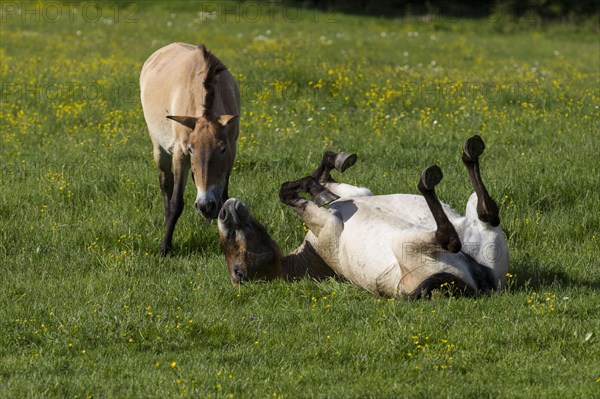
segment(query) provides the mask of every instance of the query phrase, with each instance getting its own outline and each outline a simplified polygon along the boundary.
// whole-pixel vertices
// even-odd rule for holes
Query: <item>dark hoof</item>
[[[419,188],[422,192],[423,189],[428,191],[434,189],[436,185],[440,183],[444,175],[438,165],[433,165],[428,167],[423,170],[420,177]]]
[[[354,165],[357,159],[357,155],[344,152],[341,152],[336,155],[334,163],[336,170],[342,173],[350,167]]]
[[[474,135],[465,141],[463,145],[463,162],[477,162],[479,156],[483,153],[485,149],[485,145],[483,141],[479,135]]]
[[[311,195],[313,199],[313,202],[319,206],[324,206],[338,199],[339,197],[321,185],[317,179],[311,176],[308,176],[301,179],[294,181],[283,183],[280,190],[280,200],[284,203],[291,205],[291,201],[301,199],[300,193],[307,193]]]
[[[326,189],[325,189],[312,194],[313,198],[313,200],[319,207],[324,206],[338,199],[339,197],[330,191]]]
[[[166,257],[168,254],[171,248],[170,249],[170,245],[168,245],[162,244],[160,250],[160,256],[162,257]]]
[[[496,226],[500,225],[500,220],[498,215],[499,211],[495,205],[495,209],[490,210],[483,208],[485,209],[478,209],[478,217],[481,222],[486,223],[493,227],[498,227]]]
[[[296,191],[291,189],[292,182],[285,182],[280,186],[279,195],[280,201],[283,203],[287,203],[287,201],[294,197],[296,193]]]

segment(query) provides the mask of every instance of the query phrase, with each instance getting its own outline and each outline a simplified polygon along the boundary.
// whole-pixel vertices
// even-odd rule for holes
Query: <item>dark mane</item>
[[[413,292],[407,296],[412,299],[430,298],[433,290],[445,288],[446,294],[453,294],[453,295],[470,297],[475,295],[476,291],[459,278],[452,274],[444,272],[440,272],[432,275],[422,282]]]
[[[207,70],[204,82],[205,93],[204,110],[204,117],[208,119],[213,117],[212,112],[215,94],[215,80],[216,76],[228,68],[202,44],[198,48],[202,51]]]

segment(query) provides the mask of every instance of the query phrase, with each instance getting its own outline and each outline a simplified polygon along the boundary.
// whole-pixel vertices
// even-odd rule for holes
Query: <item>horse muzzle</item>
[[[204,218],[209,219],[216,219],[223,204],[223,200],[222,200],[220,195],[215,192],[219,190],[210,189],[205,193],[198,189],[198,194],[196,198],[195,204],[195,208],[197,212],[201,214]]]
[[[218,217],[220,222],[224,225],[234,228],[239,226],[242,222],[248,216],[248,212],[246,206],[242,202],[235,198],[229,198],[223,205],[220,210]]]

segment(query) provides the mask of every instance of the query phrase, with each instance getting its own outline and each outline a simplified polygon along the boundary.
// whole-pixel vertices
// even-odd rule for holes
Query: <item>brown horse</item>
[[[356,155],[326,153],[320,167],[310,176],[283,184],[280,191],[280,199],[297,213],[309,229],[301,246],[287,256],[282,256],[278,247],[261,224],[253,218],[245,205],[232,197],[225,203],[219,214],[219,232],[232,283],[236,285],[250,279],[295,279],[306,276],[318,279],[335,276],[371,292],[390,297],[413,298],[430,295],[432,290],[447,286],[462,294],[488,293],[503,287],[509,267],[509,255],[505,236],[500,226],[498,207],[485,188],[479,172],[479,156],[484,152],[484,143],[478,135],[465,141],[462,158],[475,191],[467,202],[465,217],[459,214],[437,198],[434,187],[442,181],[442,172],[438,166],[430,166],[422,172],[418,187],[422,195],[399,194],[387,195],[374,195],[367,189],[335,182],[329,174],[332,168],[342,172],[355,162]],[[305,199],[300,192],[310,193],[314,200]],[[328,208],[318,206],[329,203]]]
[[[172,43],[154,52],[144,64],[140,75],[141,99],[144,115],[152,141],[155,161],[160,169],[160,184],[165,208],[166,230],[160,251],[163,256],[167,254],[171,246],[175,225],[183,210],[185,185],[190,167],[197,190],[195,209],[207,219],[215,219],[222,205],[228,198],[228,181],[236,153],[236,143],[239,133],[240,96],[236,80],[223,64],[202,45],[198,46],[181,43]]]

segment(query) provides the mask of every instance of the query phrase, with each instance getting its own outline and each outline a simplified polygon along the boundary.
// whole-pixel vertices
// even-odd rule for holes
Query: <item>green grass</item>
[[[186,2],[138,2],[131,6],[99,3],[102,21],[85,2],[72,9],[59,2],[28,4],[3,2],[0,46],[2,93],[0,152],[0,397],[22,398],[39,397],[396,398],[539,398],[590,398],[600,392],[600,281],[598,159],[600,152],[600,58],[597,32],[574,26],[550,26],[540,30],[525,23],[506,26],[493,21],[437,20],[430,22],[368,18],[310,11],[261,8],[262,18],[256,19],[247,5],[217,6],[217,20],[199,18],[198,12],[215,9]],[[185,211],[176,228],[173,255],[163,259],[157,255],[163,232],[163,208],[137,88],[140,66],[155,49],[172,41],[204,43],[235,73],[242,90],[242,128],[237,161],[230,183],[230,194],[245,201],[286,252],[300,244],[304,230],[296,215],[277,201],[279,184],[312,171],[324,149],[358,152],[360,161],[340,180],[369,187],[376,193],[415,192],[420,169],[436,162],[446,174],[438,192],[442,200],[462,211],[471,189],[459,159],[461,142],[472,134],[481,134],[488,145],[481,168],[489,190],[498,201],[511,252],[511,274],[507,290],[496,296],[472,299],[436,298],[429,301],[388,301],[341,282],[255,283],[232,289],[219,246],[216,223],[207,226],[193,210],[194,187],[188,183]],[[7,6],[30,7],[30,14],[16,14]],[[51,7],[61,4],[63,14],[55,23]]]

